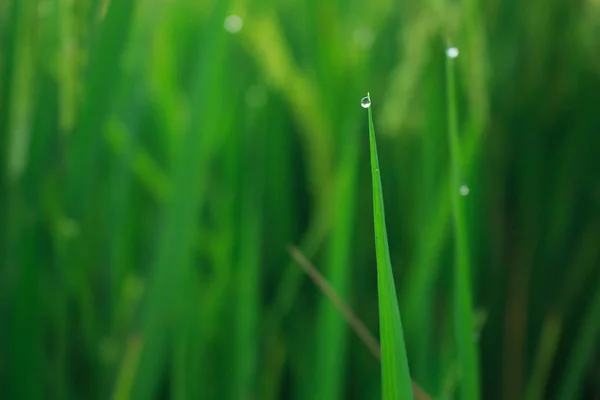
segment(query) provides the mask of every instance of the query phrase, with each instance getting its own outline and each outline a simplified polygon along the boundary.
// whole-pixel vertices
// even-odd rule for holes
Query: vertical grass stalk
[[[368,103],[368,111],[371,166],[373,189],[373,206],[377,268],[381,353],[382,375],[382,396],[383,400],[396,399],[412,399],[411,381],[401,321],[391,263],[387,236],[382,188],[376,142],[369,94],[362,104]]]
[[[454,70],[455,58],[449,55],[446,59],[447,97],[448,128],[450,151],[450,163],[451,179],[453,186],[451,193],[451,199],[453,212],[455,252],[453,298],[453,312],[454,318],[455,340],[460,368],[461,383],[460,387],[461,399],[470,400],[478,399],[480,391],[477,343],[473,339],[474,321],[470,277],[468,235],[464,210],[459,191],[461,180],[460,164],[461,160],[458,132],[458,124]]]
[[[597,349],[600,348],[600,340],[598,339],[600,334],[600,282],[598,282],[587,309],[580,327],[577,332],[576,339],[573,343],[572,348],[567,359],[558,393],[557,399],[564,400],[578,398],[583,388],[582,382],[586,374],[586,369],[592,359],[594,354],[598,354]]]

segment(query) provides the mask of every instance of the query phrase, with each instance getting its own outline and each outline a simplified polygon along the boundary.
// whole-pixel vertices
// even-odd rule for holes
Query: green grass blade
[[[382,375],[382,399],[412,399],[411,381],[399,309],[397,299],[388,245],[383,197],[376,143],[371,107],[368,107],[371,166],[373,189],[373,206],[377,268],[381,353]]]
[[[332,286],[343,297],[347,297],[350,287],[353,266],[352,259],[352,254],[354,239],[353,227],[356,204],[356,187],[359,159],[358,155],[359,137],[353,130],[347,129],[348,141],[342,150],[342,158],[338,171],[334,200],[341,206],[335,208],[332,217],[332,230],[328,250],[327,260],[324,272]],[[315,380],[314,399],[344,398],[344,374],[346,369],[347,351],[347,328],[340,313],[332,303],[326,298],[322,298],[317,318],[317,324],[316,347],[319,361],[314,371]]]
[[[242,148],[242,159],[246,167],[241,174],[240,194],[241,202],[241,211],[239,221],[240,248],[237,262],[235,308],[236,331],[234,335],[235,349],[237,360],[233,375],[234,385],[234,398],[241,399],[253,397],[256,390],[255,383],[258,372],[259,338],[259,325],[261,316],[260,305],[260,298],[261,284],[260,280],[261,268],[263,220],[263,206],[262,199],[264,194],[265,178],[265,152],[266,138],[260,131],[252,135],[246,134],[240,140]],[[254,128],[258,122],[258,116],[252,115],[248,120],[247,126]]]
[[[447,84],[448,129],[450,148],[450,168],[454,190],[451,191],[453,213],[455,241],[455,254],[453,298],[455,339],[458,352],[458,357],[462,379],[461,384],[461,398],[471,400],[478,399],[480,391],[477,344],[473,339],[474,319],[471,292],[468,240],[468,235],[465,214],[459,191],[461,183],[460,160],[460,146],[458,134],[458,128],[454,66],[455,58],[447,57],[446,64]]]
[[[542,330],[537,352],[529,383],[525,395],[525,400],[540,400],[544,398],[544,391],[548,383],[548,380],[556,353],[563,327],[562,322],[562,318],[556,314],[550,314],[545,320]]]
[[[557,399],[561,400],[578,399],[582,389],[581,383],[586,373],[588,364],[597,352],[597,350],[600,346],[600,282],[599,282],[584,317],[582,325],[573,344],[573,348],[567,360],[562,381]]]
[[[228,2],[221,2],[208,21],[203,33],[215,32],[211,43],[201,47],[200,59],[212,61],[196,64],[190,90],[190,106],[194,111],[179,144],[179,150],[172,166],[172,194],[165,207],[165,214],[155,262],[149,278],[143,325],[144,343],[133,389],[133,398],[154,398],[158,392],[160,383],[169,355],[177,361],[172,366],[172,374],[183,371],[191,343],[189,339],[198,305],[191,300],[195,293],[192,264],[194,256],[194,241],[197,236],[197,221],[200,215],[200,207],[206,196],[206,173],[211,154],[215,151],[220,132],[219,120],[215,111],[220,101],[218,83],[223,77],[224,68],[220,67],[226,55],[227,46],[226,33],[220,29]],[[181,375],[172,389],[174,394],[179,395],[187,385]],[[196,331],[196,339],[201,334]]]

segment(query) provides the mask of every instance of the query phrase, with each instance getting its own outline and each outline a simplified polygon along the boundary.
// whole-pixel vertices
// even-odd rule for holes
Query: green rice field
[[[24,399],[391,400],[600,400],[600,0],[423,0],[0,0],[0,399]]]

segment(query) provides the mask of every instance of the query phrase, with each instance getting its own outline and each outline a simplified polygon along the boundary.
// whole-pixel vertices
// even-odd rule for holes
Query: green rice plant
[[[188,127],[180,139],[177,157],[173,164],[172,178],[173,182],[171,199],[165,206],[164,225],[154,264],[148,279],[148,295],[143,316],[144,345],[140,357],[139,368],[133,387],[133,397],[138,398],[152,398],[159,390],[158,384],[162,367],[171,356],[173,383],[170,389],[173,398],[182,398],[207,388],[198,388],[199,367],[189,353],[201,353],[201,342],[197,339],[209,334],[206,326],[199,323],[199,313],[191,304],[196,292],[193,283],[192,263],[195,239],[198,235],[195,220],[200,216],[200,206],[206,198],[206,176],[203,172],[209,163],[211,154],[216,151],[221,126],[211,111],[216,106],[219,92],[218,82],[225,70],[219,66],[227,54],[228,45],[226,33],[219,30],[227,5],[224,1],[210,17],[204,30],[218,32],[209,46],[201,46],[200,59],[218,60],[213,63],[198,63],[193,73],[190,95],[190,103],[194,108]]]
[[[129,399],[148,398],[245,400],[375,398],[384,397],[409,398],[408,357],[414,400],[423,399],[413,381],[437,399],[573,399],[598,397],[597,360],[600,325],[600,217],[597,94],[600,90],[600,70],[598,2],[533,2],[524,15],[518,2],[300,1],[0,0],[0,399],[41,398]],[[376,106],[380,146],[373,178],[363,163],[367,155],[365,118],[355,107],[359,89],[367,86],[382,99]],[[297,243],[306,259],[315,261],[332,292],[320,294],[284,250],[287,243]],[[460,43],[461,57],[449,60],[442,50],[446,35]],[[375,198],[378,273],[373,272],[375,254],[370,207]],[[363,320],[360,330],[349,318],[343,298]],[[478,345],[476,311],[488,316]],[[383,170],[387,207],[384,219],[379,168]],[[372,336],[381,321],[382,351]],[[389,259],[399,265],[394,288]],[[462,184],[472,186],[468,198],[458,195]]]
[[[561,318],[555,314],[551,314],[546,319],[542,328],[541,337],[536,356],[532,374],[525,393],[525,399],[532,400],[543,399],[543,392],[546,386],[555,353],[559,342],[563,327]]]
[[[373,206],[377,268],[381,353],[382,383],[382,399],[412,399],[411,381],[402,327],[400,312],[398,306],[389,250],[385,218],[383,195],[375,135],[372,115],[370,93],[361,102],[362,106],[368,109],[371,167],[373,190]]]
[[[573,348],[568,357],[565,370],[559,390],[557,399],[562,400],[577,398],[581,391],[581,383],[585,375],[585,371],[587,366],[594,354],[597,354],[597,350],[599,346],[598,339],[600,332],[600,285],[597,285],[592,298],[584,315],[581,327],[578,332],[577,340],[573,344]]]
[[[358,135],[353,135],[349,140],[343,150],[343,159],[340,166],[336,189],[334,198],[340,199],[338,203],[343,205],[335,208],[334,212],[330,246],[324,272],[328,277],[332,286],[337,289],[341,296],[345,296],[348,290],[352,269],[352,254],[353,232],[351,228],[354,221],[356,198],[355,194],[358,168],[358,143],[356,139]],[[338,311],[326,299],[322,299],[317,317],[316,350],[322,360],[315,369],[314,380],[315,384],[315,399],[329,399],[343,397],[343,374],[347,351],[346,328]]]
[[[288,246],[288,251],[291,256],[311,279],[320,290],[338,314],[345,319],[346,322],[353,330],[374,357],[379,360],[381,359],[381,352],[379,343],[356,314],[327,280],[311,263],[299,249],[292,246]],[[413,381],[411,383],[414,396],[416,400],[429,400],[430,396]]]
[[[467,400],[474,400],[479,398],[479,371],[477,345],[473,338],[474,321],[471,291],[469,257],[469,242],[464,205],[460,198],[468,193],[468,188],[461,186],[461,176],[460,165],[461,161],[460,144],[458,133],[458,122],[454,66],[458,50],[452,47],[447,50],[446,67],[448,127],[450,150],[450,172],[454,189],[451,193],[453,211],[455,254],[453,295],[455,340],[462,380],[461,385],[461,398]]]

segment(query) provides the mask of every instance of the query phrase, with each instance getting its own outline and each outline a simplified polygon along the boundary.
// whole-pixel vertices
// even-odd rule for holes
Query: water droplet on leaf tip
[[[369,97],[368,96],[361,99],[361,106],[364,108],[369,108],[371,104],[371,101]]]
[[[467,196],[469,194],[470,190],[468,186],[464,185],[461,185],[463,186],[460,186],[459,191],[461,196]]]
[[[241,30],[243,26],[243,21],[241,17],[237,15],[230,15],[225,18],[224,25],[225,30],[226,30],[230,33],[235,34],[241,31]]]
[[[455,58],[459,55],[459,51],[458,48],[454,47],[449,47],[446,51],[446,55],[450,58],[454,59]]]

